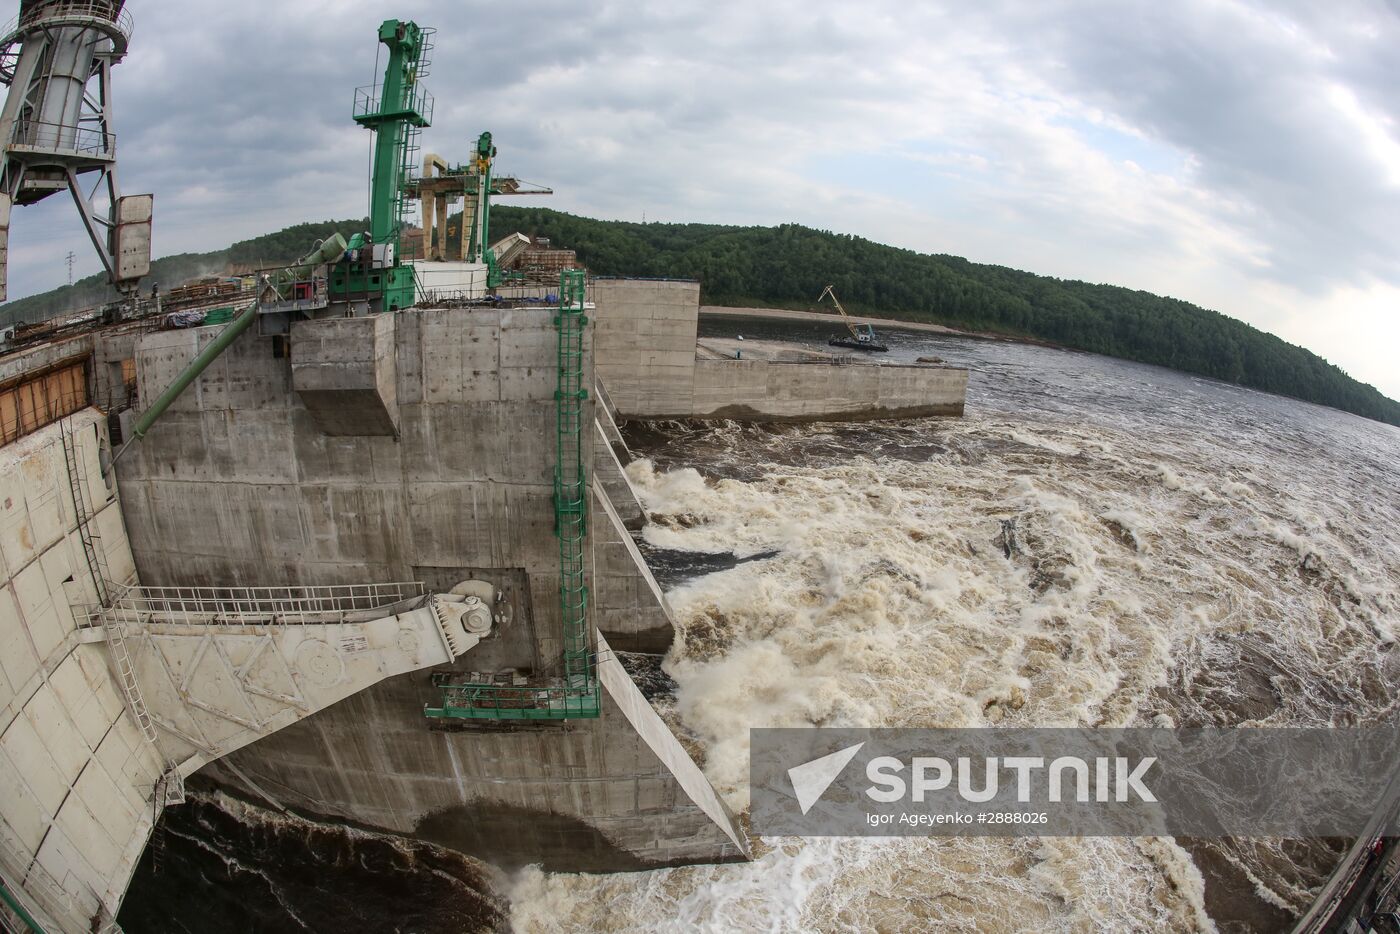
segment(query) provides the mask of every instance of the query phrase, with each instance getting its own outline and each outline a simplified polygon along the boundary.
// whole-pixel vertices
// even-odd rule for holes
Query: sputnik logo
[[[788,774],[798,801],[802,814],[806,815],[866,743],[862,742],[789,769]]]

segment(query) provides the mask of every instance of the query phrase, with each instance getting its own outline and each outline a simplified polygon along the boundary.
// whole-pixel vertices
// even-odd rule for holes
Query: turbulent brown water
[[[854,726],[1351,724],[1390,716],[1400,675],[1392,648],[1400,611],[1400,430],[1314,406],[1107,358],[1007,343],[886,334],[895,361],[933,354],[973,369],[965,418],[776,428],[666,425],[634,430],[628,438],[642,458],[629,469],[652,517],[642,547],[665,586],[683,632],[664,663],[629,657],[645,688],[737,813],[747,809],[747,729],[759,726]],[[120,918],[128,932],[149,931],[619,931],[1278,931],[1303,908],[1339,853],[1325,842],[1128,839],[756,840],[754,863],[599,876],[521,872],[510,877],[435,847],[292,819],[214,794],[168,812],[164,869],[155,876],[147,853]],[[711,332],[824,343],[825,331],[712,321]]]
[[[1026,345],[890,334],[894,360],[932,354],[973,368],[966,418],[780,428],[663,426],[631,436],[643,459],[629,469],[652,519],[644,537],[663,560],[682,634],[664,666],[676,687],[657,701],[736,812],[746,809],[747,730],[759,726],[858,726],[1351,724],[1389,717],[1400,675],[1392,648],[1400,607],[1400,431],[1335,411],[1132,363]],[[1314,842],[1141,839],[800,840],[759,840],[754,863],[601,877],[525,872],[512,888],[512,923],[522,931],[1274,930],[1301,911],[1336,859],[1337,846]],[[711,333],[812,340],[824,334],[726,320],[707,325]],[[685,578],[687,551],[699,576]]]

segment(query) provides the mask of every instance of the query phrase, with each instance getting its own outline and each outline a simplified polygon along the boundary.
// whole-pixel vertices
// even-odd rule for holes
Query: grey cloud
[[[1198,158],[1198,181],[1231,204],[1243,203],[1252,209],[1245,217],[1219,214],[1220,223],[1236,226],[1265,245],[1274,279],[1318,293],[1339,283],[1363,285],[1373,278],[1400,285],[1400,260],[1395,247],[1395,217],[1400,216],[1400,194],[1326,95],[1329,81],[1349,89],[1364,103],[1393,118],[1397,115],[1397,67],[1393,50],[1400,46],[1400,19],[1378,4],[1364,5],[1379,35],[1374,39],[1339,27],[1356,25],[1332,4],[1323,18],[1308,7],[1282,8],[1266,5],[1149,4],[1125,8],[1119,4],[1084,3],[1072,10],[1034,16],[1021,25],[1039,36],[1039,71],[1072,95],[1094,103],[1150,135]],[[999,6],[988,29],[1004,29],[1013,10]]]

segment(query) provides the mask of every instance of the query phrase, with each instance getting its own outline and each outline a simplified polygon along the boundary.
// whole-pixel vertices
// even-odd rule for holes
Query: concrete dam
[[[95,238],[121,301],[5,333],[0,368],[0,912],[6,930],[112,931],[136,863],[191,781],[288,814],[430,842],[498,865],[603,872],[747,859],[746,834],[623,667],[616,652],[665,653],[675,632],[669,609],[633,538],[647,520],[624,470],[628,454],[617,424],[642,419],[814,420],[961,414],[968,371],[942,366],[881,365],[854,354],[790,354],[697,341],[699,282],[593,278],[577,264],[540,249],[523,233],[492,241],[489,200],[530,191],[493,172],[490,133],[461,164],[430,155],[404,172],[433,106],[415,79],[425,70],[432,32],[391,19],[377,33],[390,61],[374,93],[356,97],[354,120],[376,134],[370,230],[313,244],[304,258],[210,290],[141,295],[135,286],[149,270],[150,196],[115,197]],[[115,167],[115,151],[63,134],[36,137],[27,107],[62,80],[110,80],[132,28],[120,2],[27,1],[3,42],[19,55],[4,116],[6,155],[0,238],[8,242],[8,210]],[[459,202],[463,234],[458,252],[438,232]],[[409,201],[425,206],[422,233],[404,219]],[[424,257],[410,260],[402,247],[416,234]]]

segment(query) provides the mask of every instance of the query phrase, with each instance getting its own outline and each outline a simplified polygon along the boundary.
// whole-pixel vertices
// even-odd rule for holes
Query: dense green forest
[[[1309,351],[1219,313],[1183,301],[1115,286],[1057,279],[942,254],[926,255],[850,236],[793,225],[765,227],[601,221],[549,210],[492,206],[493,237],[516,231],[550,238],[554,245],[575,248],[581,261],[595,274],[695,278],[702,283],[702,301],[718,305],[811,308],[820,289],[831,282],[848,310],[1053,342],[1064,346],[1154,364],[1322,404],[1400,426],[1400,405]],[[177,255],[155,261],[150,279],[171,287],[191,276],[223,271],[232,263],[271,264],[293,260],[330,232],[364,229],[366,220],[306,223],[210,253]],[[34,320],[108,299],[109,293],[98,276],[9,304],[0,310],[0,322]]]
[[[1047,277],[941,254],[925,255],[855,237],[793,225],[762,227],[600,221],[547,210],[492,207],[493,233],[498,236],[513,230],[550,238],[555,244],[571,247],[594,274],[698,278],[704,303],[809,308],[824,286],[830,282],[848,310],[994,333],[1037,338],[1069,347],[1158,365],[1338,408],[1400,426],[1400,405],[1307,350],[1214,311],[1175,299],[1120,287]]]

